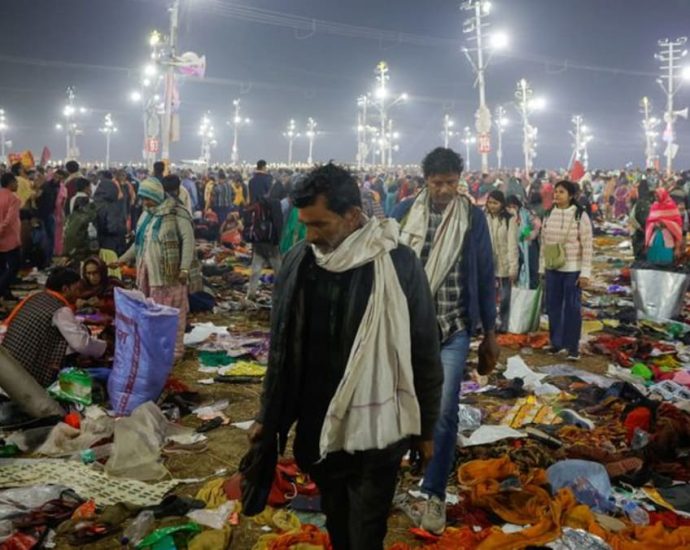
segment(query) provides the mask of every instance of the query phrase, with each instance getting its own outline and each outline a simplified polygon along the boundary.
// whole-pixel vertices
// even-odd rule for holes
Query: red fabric
[[[294,546],[299,544],[310,545],[323,548],[325,550],[332,550],[332,548],[329,537],[327,533],[322,533],[316,526],[307,524],[302,526],[300,532],[290,532],[280,535],[268,543],[267,550],[289,550]]]
[[[675,375],[675,371],[667,372],[662,371],[657,365],[652,365],[648,368],[653,372],[653,377],[655,382],[658,382],[666,380],[672,380]]]
[[[662,222],[673,238],[675,243],[679,242],[682,238],[682,230],[683,222],[677,206],[670,196],[666,189],[661,188],[656,191],[657,200],[652,204],[646,224],[645,235],[645,245],[648,246],[651,244],[655,229],[657,229],[657,224]]]
[[[585,169],[583,165],[579,160],[575,160],[571,169],[570,176],[571,181],[575,182],[579,182],[581,178],[585,175]]]
[[[37,545],[37,539],[21,532],[16,532],[9,538],[0,545],[0,550],[30,550]]]
[[[651,423],[651,411],[646,407],[637,407],[630,412],[625,419],[624,423],[623,423],[626,429],[626,438],[629,445],[631,443],[636,427],[648,432],[650,431]]]
[[[649,512],[650,525],[654,525],[658,522],[661,522],[665,527],[673,529],[683,526],[690,526],[690,519],[681,516],[669,510],[668,511],[654,512]]]
[[[274,479],[268,499],[268,506],[281,506],[287,504],[287,502],[299,494],[306,495],[314,495],[318,493],[318,489],[315,483],[305,474],[300,471],[294,460],[281,460],[277,465]]]

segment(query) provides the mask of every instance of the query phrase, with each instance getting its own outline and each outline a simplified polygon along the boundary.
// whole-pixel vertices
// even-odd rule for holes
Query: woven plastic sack
[[[113,368],[108,381],[108,390],[112,409],[119,415],[128,415],[139,405],[148,401],[156,401],[160,394],[173,365],[176,334],[179,317],[179,309],[157,304],[137,291],[131,291],[115,288],[116,323],[116,344]]]

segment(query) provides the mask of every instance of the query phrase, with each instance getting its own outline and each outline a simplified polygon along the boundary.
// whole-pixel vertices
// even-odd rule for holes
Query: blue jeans
[[[458,410],[460,391],[466,362],[469,351],[470,337],[466,330],[455,332],[442,346],[441,357],[444,373],[440,414],[434,430],[434,453],[432,459],[426,468],[422,488],[425,493],[445,500],[446,490],[449,475],[454,461],[458,435]]]
[[[546,307],[549,320],[550,341],[552,347],[558,350],[564,349],[570,354],[575,355],[579,354],[579,346],[582,324],[581,290],[577,285],[577,281],[580,276],[580,272],[563,272],[547,269],[545,278],[546,288]]]

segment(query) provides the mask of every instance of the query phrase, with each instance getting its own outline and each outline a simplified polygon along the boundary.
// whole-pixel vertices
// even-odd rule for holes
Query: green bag
[[[544,265],[547,270],[558,270],[566,264],[566,255],[565,246],[571,229],[577,215],[577,213],[570,222],[565,234],[564,242],[558,243],[544,244],[543,249]]]

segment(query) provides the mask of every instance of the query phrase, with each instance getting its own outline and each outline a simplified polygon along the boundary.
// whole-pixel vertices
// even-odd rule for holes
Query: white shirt
[[[52,324],[57,328],[68,344],[66,355],[74,353],[96,358],[101,356],[105,353],[107,345],[105,341],[99,340],[93,337],[85,326],[77,320],[71,308],[67,307],[62,307],[54,313],[52,320]]]

